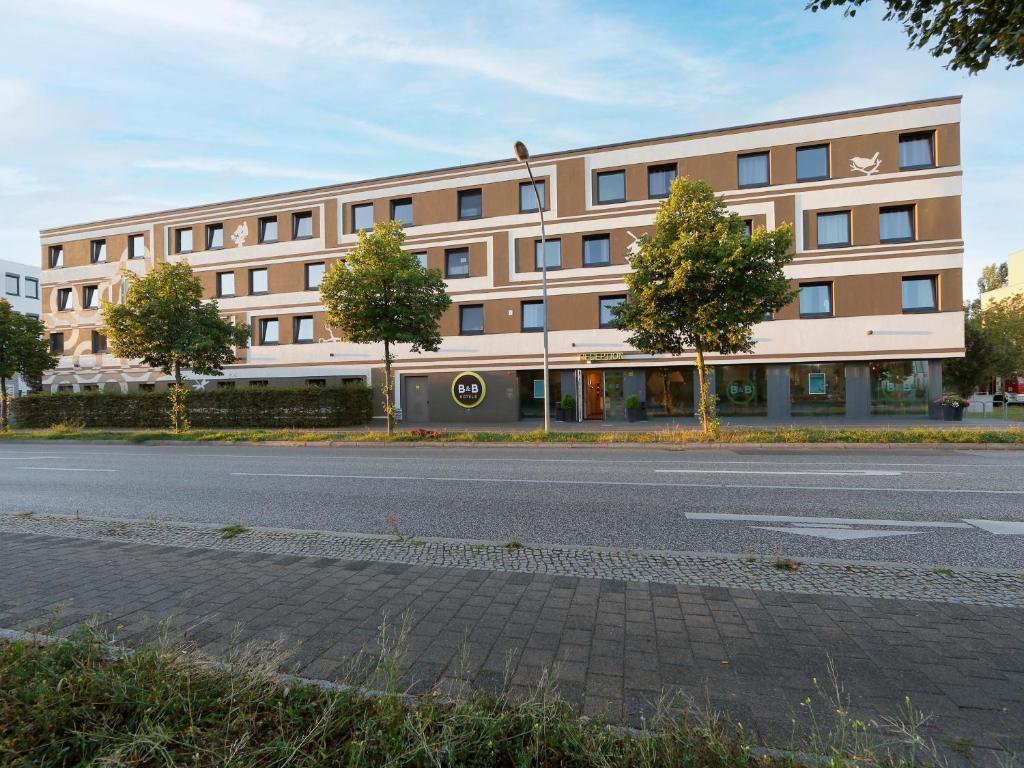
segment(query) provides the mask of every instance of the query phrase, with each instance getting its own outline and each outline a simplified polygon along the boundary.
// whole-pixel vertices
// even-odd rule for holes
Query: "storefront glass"
[[[766,373],[764,365],[728,365],[715,367],[715,390],[718,400],[718,413],[723,416],[763,416],[767,414],[767,394]]]
[[[605,421],[616,420],[623,420],[625,416],[624,375],[622,370],[605,370],[604,375],[604,417]]]
[[[666,417],[692,416],[694,412],[694,384],[695,374],[692,366],[646,369],[646,405],[648,417]]]
[[[520,418],[543,418],[543,370],[518,371],[519,407]],[[555,410],[561,398],[561,371],[552,370],[550,374],[550,393],[549,397],[552,414]]]
[[[870,368],[871,394],[871,415],[923,415],[927,413],[929,396],[928,387],[928,362],[924,360],[916,361],[892,361],[871,363]]]
[[[846,409],[845,364],[824,364],[794,365],[790,367],[790,381],[791,415],[796,416],[845,416]]]

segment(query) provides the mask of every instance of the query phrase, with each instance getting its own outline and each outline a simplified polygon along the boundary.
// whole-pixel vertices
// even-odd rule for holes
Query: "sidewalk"
[[[360,648],[374,645],[384,616],[392,623],[411,620],[406,681],[416,691],[440,682],[467,681],[482,688],[499,688],[508,669],[512,688],[535,685],[544,668],[556,665],[560,694],[584,712],[636,724],[664,692],[681,692],[733,716],[770,746],[789,747],[793,719],[807,719],[800,702],[815,695],[813,678],[827,682],[830,659],[852,698],[854,715],[874,719],[896,713],[905,695],[934,719],[929,732],[956,762],[966,749],[979,764],[994,763],[999,753],[1024,751],[1020,725],[1024,720],[1024,611],[1017,608],[656,583],[192,548],[5,532],[0,538],[0,628],[23,629],[48,624],[51,631],[96,618],[131,645],[152,637],[168,617],[186,638],[217,654],[237,641],[279,642],[295,651],[286,669],[307,677],[331,679]]]

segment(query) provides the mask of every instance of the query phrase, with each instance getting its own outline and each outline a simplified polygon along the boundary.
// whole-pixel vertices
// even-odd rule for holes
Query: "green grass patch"
[[[226,540],[233,539],[245,533],[249,532],[250,529],[238,524],[231,524],[220,529],[221,537]]]
[[[933,569],[933,573],[941,576],[948,577],[953,577],[955,574],[953,570],[949,568],[942,567]]]

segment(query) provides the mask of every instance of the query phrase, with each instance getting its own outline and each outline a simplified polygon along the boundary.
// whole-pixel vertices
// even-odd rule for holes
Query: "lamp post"
[[[536,182],[529,161],[529,152],[525,144],[521,141],[516,141],[514,145],[514,151],[516,159],[525,164],[535,196],[540,219],[541,241],[542,301],[543,319],[543,383],[544,433],[548,435],[550,427],[550,405],[549,401],[550,385],[548,327],[547,257],[546,248],[546,236],[543,205]]]

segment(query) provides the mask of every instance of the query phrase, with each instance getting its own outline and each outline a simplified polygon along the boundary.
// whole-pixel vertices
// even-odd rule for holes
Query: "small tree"
[[[137,359],[174,377],[171,393],[171,424],[175,431],[188,430],[186,398],[188,393],[182,378],[182,369],[205,375],[220,376],[224,365],[236,360],[235,347],[245,346],[249,338],[249,329],[222,318],[216,301],[203,302],[201,283],[187,263],[161,263],[143,277],[126,271],[129,286],[122,304],[103,301],[101,313],[112,354],[122,358]]]
[[[943,367],[944,384],[962,396],[969,397],[976,391],[979,384],[995,375],[999,375],[996,369],[995,351],[992,346],[988,335],[978,316],[970,313],[965,313],[965,357],[948,360]]]
[[[734,354],[753,350],[752,327],[795,297],[782,268],[791,261],[792,230],[787,223],[771,231],[759,228],[748,238],[742,218],[727,211],[725,203],[706,183],[681,177],[673,182],[670,195],[660,206],[655,221],[656,233],[641,237],[631,262],[633,271],[626,277],[629,299],[617,308],[617,326],[632,333],[627,342],[643,353],[679,355],[692,348],[695,352],[700,392],[700,417],[705,433],[713,437],[718,433],[715,403],[708,383],[705,353]]]
[[[391,436],[393,429],[392,381],[393,344],[409,344],[412,352],[437,351],[442,339],[437,323],[452,302],[445,292],[445,283],[438,269],[424,269],[413,254],[402,250],[405,234],[401,224],[392,221],[376,224],[372,232],[360,232],[357,246],[345,255],[345,260],[331,265],[320,286],[321,298],[327,312],[327,322],[347,341],[355,343],[383,343],[385,375],[383,390],[387,435]]]
[[[47,341],[43,338],[44,326],[41,320],[14,312],[10,302],[0,298],[0,430],[5,431],[9,429],[10,396],[8,392],[8,382],[20,373],[27,381],[38,381],[45,370],[56,367],[57,357],[50,352]]]
[[[999,264],[993,263],[983,268],[981,276],[977,282],[979,292],[988,292],[999,288],[1004,287],[1008,284],[1008,265],[1006,261]]]

